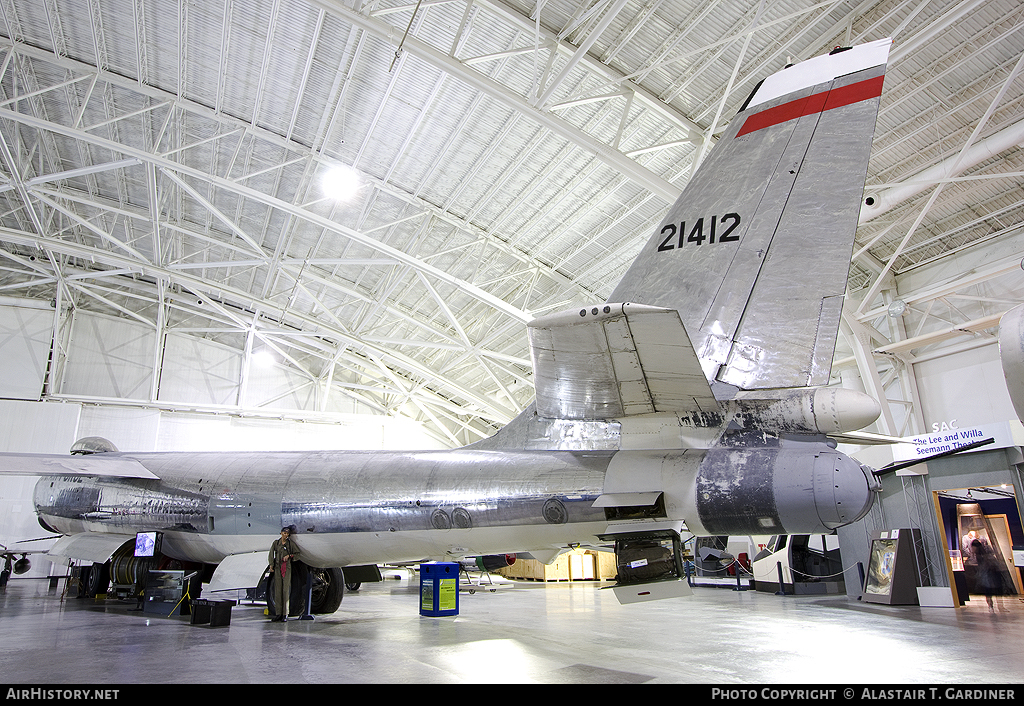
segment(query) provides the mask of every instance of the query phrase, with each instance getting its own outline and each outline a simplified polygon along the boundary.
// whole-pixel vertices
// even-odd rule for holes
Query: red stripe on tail
[[[881,94],[884,75],[873,78],[785,103],[749,116],[735,137],[737,137],[801,117],[849,105],[876,97]]]

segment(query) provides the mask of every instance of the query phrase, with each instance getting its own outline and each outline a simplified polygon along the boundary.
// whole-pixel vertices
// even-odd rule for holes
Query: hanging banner
[[[893,449],[894,461],[908,461],[950,451],[989,438],[995,438],[995,443],[964,453],[970,453],[995,449],[1024,446],[1024,424],[1017,420],[960,428],[954,419],[951,423],[943,423],[938,431],[928,434],[906,437],[906,443],[894,444]],[[915,467],[896,473],[899,475],[915,473]]]

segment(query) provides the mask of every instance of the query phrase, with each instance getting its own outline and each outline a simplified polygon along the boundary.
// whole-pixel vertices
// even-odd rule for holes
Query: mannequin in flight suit
[[[289,599],[292,576],[292,563],[302,552],[291,537],[291,531],[289,527],[282,527],[280,538],[274,541],[269,554],[269,561],[273,574],[273,590],[274,606],[279,614],[271,618],[272,622],[286,622],[289,610]]]

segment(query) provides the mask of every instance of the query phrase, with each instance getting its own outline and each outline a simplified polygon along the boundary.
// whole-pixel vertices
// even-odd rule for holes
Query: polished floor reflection
[[[258,604],[234,607],[228,627],[191,626],[187,617],[166,618],[133,611],[134,604],[62,598],[42,580],[12,580],[0,599],[0,672],[6,681],[24,684],[235,683],[480,683],[519,683],[886,684],[1003,684],[1024,682],[1024,602],[1015,596],[998,598],[993,612],[979,596],[962,609],[877,606],[838,597],[788,597],[722,588],[697,588],[691,597],[623,607],[596,583],[509,583],[492,592],[461,593],[460,615],[441,619],[419,616],[417,579],[368,584],[357,592],[347,594],[338,613],[311,621],[268,622]]]

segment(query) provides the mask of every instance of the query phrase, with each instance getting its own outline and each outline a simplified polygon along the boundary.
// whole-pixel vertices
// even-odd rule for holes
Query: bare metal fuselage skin
[[[149,529],[164,532],[163,553],[179,559],[217,563],[227,555],[264,550],[282,525],[295,524],[307,563],[327,567],[527,551],[557,550],[571,544],[593,545],[610,524],[604,509],[593,505],[602,493],[663,491],[666,518],[683,522],[694,534],[822,533],[857,519],[869,508],[871,492],[862,466],[818,439],[799,442],[742,433],[714,448],[665,451],[541,451],[473,450],[410,452],[295,452],[126,454],[159,476],[160,480],[54,476],[43,478],[36,486],[35,503],[42,520],[60,533],[96,532],[129,535]]]

